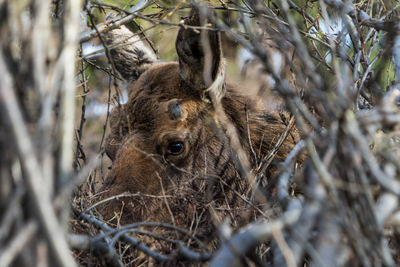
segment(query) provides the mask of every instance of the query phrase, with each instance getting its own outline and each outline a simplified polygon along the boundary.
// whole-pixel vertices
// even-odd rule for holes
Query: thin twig
[[[301,208],[294,208],[286,213],[278,219],[269,222],[261,223],[254,223],[249,225],[244,229],[240,231],[224,243],[218,251],[216,255],[211,262],[210,266],[216,266],[220,267],[227,266],[241,266],[240,257],[245,255],[258,244],[265,241],[272,236],[272,232],[277,229],[281,230],[295,223],[300,215]]]
[[[141,251],[158,261],[170,261],[175,259],[177,255],[170,254],[172,255],[164,255],[159,253],[152,250],[147,246],[139,240],[131,236],[123,233],[120,237],[122,241],[126,242],[134,246]],[[200,254],[196,252],[192,251],[187,248],[179,251],[179,255],[183,257],[188,260],[194,260],[198,259],[204,261],[208,260],[212,257],[210,253]],[[108,232],[116,231],[114,229],[102,222],[90,216],[85,214],[79,215],[84,219],[92,223],[96,226]],[[142,225],[151,225],[151,223],[142,223]],[[119,231],[119,229],[116,230]]]

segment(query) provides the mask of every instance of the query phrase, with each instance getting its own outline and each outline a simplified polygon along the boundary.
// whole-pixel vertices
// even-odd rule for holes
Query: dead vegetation
[[[213,1],[209,2],[139,1],[132,3],[93,1],[0,1],[0,152],[0,266],[96,266],[181,265],[244,266],[397,266],[399,262],[400,238],[398,230],[400,219],[398,204],[400,193],[400,89],[399,11],[397,3],[392,1],[358,1],[353,3],[331,0],[309,1]],[[194,4],[211,23],[200,28],[223,32],[225,40],[250,56],[245,58],[250,83],[243,82],[239,88],[245,93],[250,93],[245,85],[252,84],[251,92],[265,105],[272,99],[261,99],[277,93],[288,113],[281,119],[288,125],[269,152],[263,156],[255,146],[253,155],[257,166],[246,173],[246,163],[238,160],[238,171],[242,176],[251,175],[255,181],[243,183],[243,190],[232,190],[240,204],[233,206],[211,206],[211,200],[189,187],[178,187],[159,195],[136,192],[128,192],[100,201],[123,200],[122,204],[143,207],[165,205],[176,220],[187,222],[177,225],[174,220],[168,222],[144,220],[121,225],[119,212],[109,224],[97,210],[99,206],[99,187],[109,171],[104,149],[110,109],[123,103],[123,86],[110,49],[105,43],[104,34],[125,24],[160,54],[170,58],[168,45],[157,39],[156,35],[187,26],[180,17],[187,17]],[[86,113],[93,91],[105,89],[105,115],[91,120]],[[302,132],[302,137],[281,162],[276,163],[276,155],[282,139],[289,138],[292,125]],[[101,50],[85,55],[86,41],[96,41]],[[278,173],[274,180],[265,176],[265,170],[275,168]],[[222,212],[214,210],[215,217],[206,217],[212,207],[225,208]],[[114,14],[107,23],[103,23],[103,15],[110,12]],[[303,165],[296,162],[304,153],[308,156]],[[96,130],[88,132],[88,123]]]

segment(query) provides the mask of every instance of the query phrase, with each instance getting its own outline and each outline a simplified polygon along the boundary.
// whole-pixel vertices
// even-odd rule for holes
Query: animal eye
[[[173,155],[177,155],[181,154],[184,150],[184,143],[180,141],[173,141],[168,144],[168,153]]]

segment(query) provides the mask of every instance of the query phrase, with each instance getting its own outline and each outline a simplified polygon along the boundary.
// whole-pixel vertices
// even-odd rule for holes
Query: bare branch
[[[249,225],[240,231],[224,243],[218,251],[216,255],[211,262],[210,266],[241,266],[241,257],[245,256],[249,251],[259,244],[269,239],[274,231],[279,230],[281,231],[285,228],[295,223],[298,219],[302,209],[298,207],[293,207],[293,209],[289,210],[278,219],[271,222],[252,224]]]

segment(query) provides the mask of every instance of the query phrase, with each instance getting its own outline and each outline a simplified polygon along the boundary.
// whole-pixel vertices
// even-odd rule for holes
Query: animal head
[[[239,175],[236,154],[231,144],[232,139],[227,132],[233,132],[222,125],[216,114],[215,101],[219,102],[225,115],[226,122],[230,125],[250,163],[254,167],[256,162],[255,155],[261,156],[271,150],[285,126],[274,113],[255,111],[247,112],[248,99],[235,94],[230,85],[225,82],[224,60],[222,56],[220,35],[217,31],[203,29],[207,23],[198,10],[194,9],[185,21],[186,27],[181,27],[176,40],[176,46],[179,62],[159,62],[154,55],[137,40],[128,40],[130,45],[115,45],[132,34],[123,28],[110,32],[105,39],[112,49],[111,53],[116,68],[129,83],[129,99],[126,104],[115,107],[110,117],[110,125],[111,131],[106,141],[106,152],[112,160],[112,167],[102,188],[106,197],[128,192],[141,194],[135,199],[115,200],[104,205],[103,212],[111,217],[114,213],[123,211],[123,223],[144,220],[154,220],[171,221],[181,216],[182,224],[189,223],[192,215],[200,209],[223,203],[230,205],[235,202],[238,195],[245,195],[249,188],[248,181]],[[283,157],[293,143],[287,141],[277,156]],[[161,195],[165,195],[164,199],[156,198]]]

